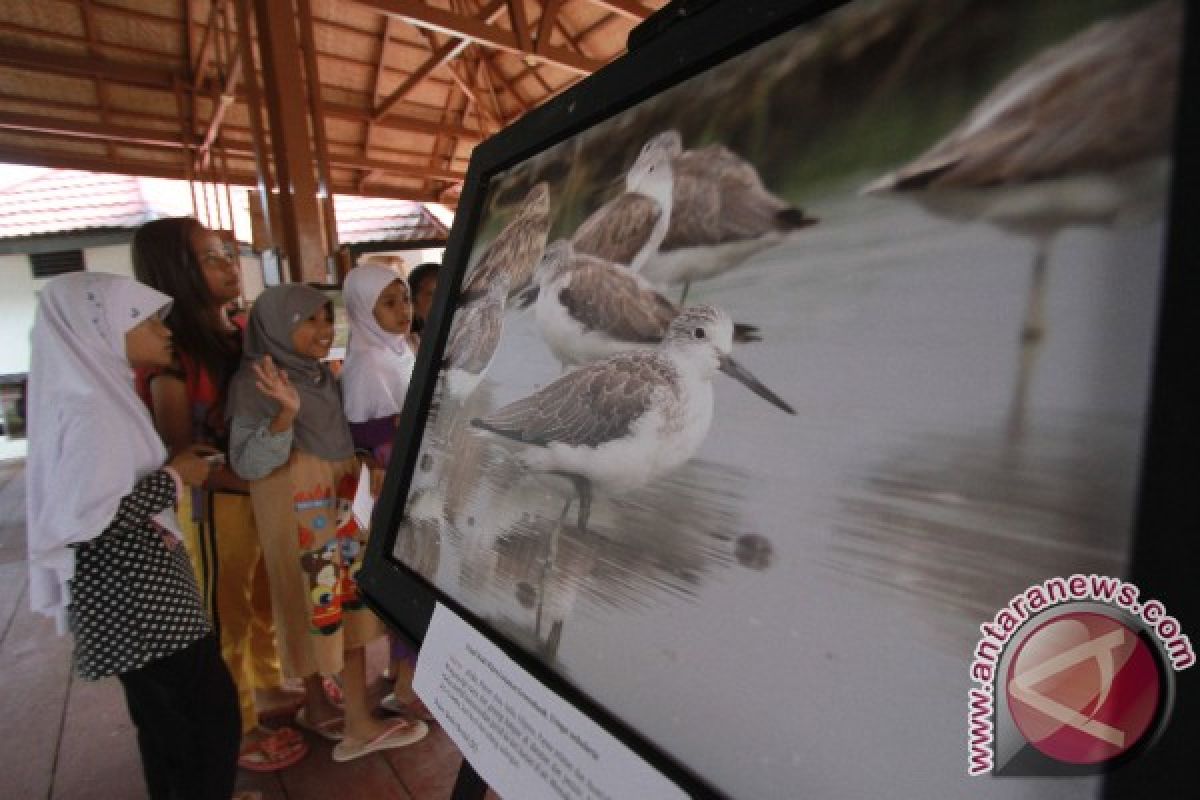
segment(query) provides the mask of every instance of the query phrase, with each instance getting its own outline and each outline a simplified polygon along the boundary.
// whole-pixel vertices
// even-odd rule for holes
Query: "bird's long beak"
[[[719,370],[740,382],[753,392],[773,405],[791,415],[796,413],[792,407],[762,383],[751,373],[727,355],[720,355],[719,360]]]

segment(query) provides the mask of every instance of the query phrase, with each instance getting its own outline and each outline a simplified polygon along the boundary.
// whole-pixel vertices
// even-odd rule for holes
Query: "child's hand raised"
[[[300,397],[298,391],[291,384],[286,372],[279,369],[273,362],[272,357],[268,355],[252,365],[256,378],[256,386],[261,393],[279,403],[281,408],[281,413],[293,418],[300,407]]]
[[[193,486],[202,486],[207,479],[213,466],[213,456],[218,455],[219,451],[211,446],[200,444],[194,444],[176,454],[167,464],[176,470],[185,484]]]

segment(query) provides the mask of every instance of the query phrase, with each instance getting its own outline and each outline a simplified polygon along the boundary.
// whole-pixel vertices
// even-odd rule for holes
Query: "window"
[[[34,278],[48,278],[75,271],[83,271],[85,267],[82,249],[29,254]]]

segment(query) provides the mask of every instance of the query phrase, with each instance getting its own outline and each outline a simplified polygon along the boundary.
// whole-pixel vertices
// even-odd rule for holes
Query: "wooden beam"
[[[49,53],[33,49],[7,45],[0,49],[0,65],[38,72],[91,79],[99,75],[111,81],[137,86],[172,91],[176,79],[186,80],[187,88],[191,87],[190,77],[166,70],[160,70],[108,60]],[[418,133],[435,134],[438,130],[438,123],[408,115],[389,113],[373,122],[381,127]],[[364,123],[370,118],[370,110],[346,104],[327,103],[325,107],[327,116]],[[463,128],[454,135],[478,140],[478,133]],[[199,90],[211,94],[213,84],[206,80]],[[237,95],[238,100],[244,99],[244,93],[239,91]]]
[[[438,68],[449,63],[459,56],[471,42],[466,39],[452,39],[440,46],[435,43],[429,30],[421,30],[430,44],[431,56],[407,78],[382,102],[376,106],[371,118],[376,119],[391,111],[394,106],[434,72]],[[485,24],[490,24],[500,15],[504,7],[504,0],[493,0],[474,17]],[[389,20],[394,18],[388,15]]]
[[[7,44],[0,48],[0,65],[38,72],[43,72],[91,79],[100,78],[133,85],[160,89],[166,91],[171,90],[178,73],[168,70],[150,68],[145,65],[134,65],[98,58],[50,52],[42,50]]]
[[[324,247],[319,211],[313,149],[310,142],[308,105],[302,80],[304,69],[292,0],[253,0],[258,45],[263,67],[263,96],[266,102],[270,132],[270,159],[276,171],[282,233],[278,238],[287,259],[289,280],[293,282],[325,282],[329,276],[328,261],[329,254]]]
[[[77,170],[102,173],[112,173],[180,180],[187,180],[182,166],[166,162],[156,162],[127,158],[114,161],[99,157],[74,155],[57,151],[4,144],[0,143],[0,162],[52,168]],[[353,184],[348,182],[335,183],[333,189],[336,194],[364,195],[422,202],[439,202],[439,193],[400,187],[376,186],[368,191],[358,192]],[[229,172],[228,177],[231,184],[252,187],[256,186],[256,178],[252,172]]]
[[[539,20],[537,36],[534,46],[535,52],[541,52],[542,48],[549,45],[551,30],[561,8],[563,0],[548,0],[544,3],[542,14]]]
[[[481,139],[477,131],[458,126],[446,129],[439,122],[392,114],[374,123],[377,127],[431,135],[447,132],[457,137],[477,142]],[[179,129],[178,117],[137,111],[122,111],[120,116],[170,125],[170,131],[160,131],[153,128],[142,129],[127,125],[109,126],[137,138],[147,136],[152,139]],[[39,101],[0,90],[0,101],[37,105],[48,110],[60,110],[65,112],[94,114],[96,110],[93,105],[56,101]],[[64,133],[72,132],[103,138],[104,132],[100,127],[88,128],[89,123],[47,115],[31,115],[37,124],[52,130],[60,125]],[[350,122],[365,123],[369,118],[369,112],[362,108],[346,104],[333,104],[326,102],[325,107],[326,116]],[[250,128],[226,124],[222,130],[246,134]],[[340,140],[330,143],[342,147],[358,146],[361,144],[348,140]],[[376,149],[386,152],[414,153],[377,144]],[[244,103],[249,99],[244,91],[238,91],[237,100]]]
[[[392,34],[392,27],[395,20],[389,16],[383,16],[384,27],[380,44],[378,59],[374,72],[368,101],[373,111],[377,107],[381,82],[384,73],[389,44]],[[362,156],[370,156],[373,136],[375,129],[373,119],[368,119],[365,126],[362,147]],[[359,179],[360,187],[369,181],[373,172],[364,171]]]
[[[373,75],[370,93],[370,102],[374,108],[379,92],[380,86],[385,70],[385,64],[388,47],[391,37],[394,18],[385,15],[384,20],[384,28],[380,45],[379,56]]]
[[[226,0],[214,0],[211,5],[195,63],[190,65],[193,90],[197,90],[204,79],[215,48],[216,30],[216,20]]]
[[[202,170],[207,168],[210,161],[212,147],[218,136],[226,114],[229,108],[236,99],[236,86],[241,81],[242,65],[241,51],[234,51],[232,61],[221,92],[218,96],[213,97],[214,109],[209,121],[208,128],[196,156],[198,169]]]
[[[336,224],[336,212],[334,205],[329,150],[314,33],[313,17],[309,0],[297,0],[297,9],[299,13],[299,30],[306,78],[305,82],[314,137],[316,168],[318,184],[318,204],[322,211],[321,216],[325,232],[326,254],[332,258],[339,248]]]
[[[96,48],[95,23],[91,0],[82,0],[81,9],[81,15],[87,46],[87,51],[90,58],[99,55]],[[101,120],[105,123],[109,123],[109,97],[107,85],[102,77],[94,77],[94,83]],[[106,143],[107,154],[111,158],[116,157],[111,143]]]
[[[190,84],[192,77],[188,65],[189,61],[174,54],[148,48],[110,42],[104,42],[104,50],[110,54],[114,52],[128,53],[136,57],[139,64],[148,64],[179,60],[178,75],[187,75]],[[72,52],[70,48],[82,45],[83,39],[57,32],[14,25],[0,20],[0,32],[11,31],[23,37],[37,39],[39,44],[59,42],[67,46],[65,52]],[[353,67],[374,69],[374,62],[363,61],[334,52],[319,49],[318,54],[320,58],[347,64]],[[393,40],[393,45],[410,50],[419,50],[423,55],[425,50],[403,40]],[[351,28],[334,26],[327,21],[320,21],[317,26],[324,28],[332,27],[335,33],[344,29],[360,33]],[[406,77],[409,71],[387,66],[386,72]],[[450,82],[431,76],[430,81],[448,85]],[[128,62],[116,61],[120,65],[128,67]],[[40,46],[35,52],[46,53]],[[203,29],[203,25],[195,24],[196,29]],[[207,76],[201,76],[202,80],[208,80]],[[85,77],[93,77],[89,73]]]
[[[482,88],[486,85],[487,92],[492,104],[492,110],[498,128],[504,127],[507,123],[504,113],[495,89],[490,66],[481,53],[476,66],[476,85]],[[477,107],[482,114],[484,109],[482,104],[476,99]]]
[[[371,115],[372,120],[376,120],[386,114],[401,100],[419,85],[430,73],[458,57],[469,44],[469,40],[461,39],[452,39],[435,49],[431,57],[419,67],[381,102],[376,106]]]
[[[131,159],[112,160],[96,156],[75,155],[61,151],[41,149],[0,143],[0,162],[65,169],[70,169],[94,172],[126,174],[175,179],[183,179],[183,170],[181,166],[165,162],[154,162]]]
[[[61,52],[74,53],[74,48],[84,45],[84,40],[78,36],[55,30],[28,26],[0,20],[0,32],[18,34],[18,40],[37,41],[39,51],[44,43],[59,43],[67,45]],[[142,46],[106,41],[103,44],[106,51],[111,52],[117,51],[136,55],[141,59],[141,63],[147,63],[147,59],[157,62],[179,60],[174,52]],[[181,63],[178,68],[182,71],[186,71],[186,65]]]
[[[87,122],[37,115],[0,111],[0,129],[80,138],[166,148],[182,148],[185,144],[171,131],[155,131],[103,123]]]
[[[521,47],[516,35],[512,32],[469,16],[426,5],[416,0],[353,0],[359,4],[384,14],[395,16],[417,27],[434,30],[459,38],[466,38],[485,46],[521,55],[531,55],[544,62],[578,74],[591,74],[603,66],[604,62],[584,57],[565,49],[549,46],[536,53]]]
[[[433,135],[443,132],[444,128],[438,122],[397,114],[388,114],[372,121],[375,125],[386,128]],[[370,119],[369,111],[347,104],[325,102],[325,112],[327,117],[357,122],[365,122]],[[464,138],[469,138],[475,141],[479,140],[478,133],[465,128],[458,127],[453,133]]]
[[[648,18],[652,12],[633,0],[589,0],[592,4],[600,7],[636,22],[641,22]]]
[[[525,13],[524,0],[507,0],[511,26],[516,36],[517,43],[521,50],[530,53],[536,52],[530,36],[529,25]]]
[[[523,94],[514,81],[507,78],[495,65],[494,60],[497,54],[481,50],[480,55],[488,71],[490,79],[497,79],[508,91],[516,103],[521,109],[521,113],[527,113],[535,104]],[[525,66],[525,71],[530,72],[536,72],[536,67]]]
[[[44,116],[0,111],[0,129],[62,137],[166,149],[192,149],[171,131],[157,131],[132,127],[67,120]],[[368,169],[416,178],[457,181],[465,179],[464,173],[383,159],[356,155],[330,153],[330,165],[343,168]],[[226,139],[223,146],[228,153],[245,158],[253,157],[253,148],[250,144]],[[422,154],[413,153],[410,157],[421,157]]]
[[[483,114],[486,122],[483,126],[483,132],[488,135],[506,125],[503,118],[484,106],[481,101],[479,91],[454,67],[458,65],[449,65],[448,69],[454,77],[458,87],[479,112]]]

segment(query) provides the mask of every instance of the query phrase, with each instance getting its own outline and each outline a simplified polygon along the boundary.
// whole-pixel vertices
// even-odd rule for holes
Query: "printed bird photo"
[[[1057,573],[1123,575],[1128,568],[1161,290],[1184,7],[1181,0],[854,0],[644,99],[487,177],[467,240],[446,311],[447,344],[430,365],[435,384],[396,541],[396,556],[481,618],[733,796],[790,797],[814,773],[849,797],[1094,797],[1098,783],[1080,778],[1040,785],[962,784],[959,687],[980,623],[1023,588]],[[856,753],[887,753],[891,764],[929,763],[929,752],[946,753],[946,766],[917,777],[863,767]],[[752,719],[732,749],[718,728],[725,719]],[[799,730],[820,732],[820,747],[801,749]]]

